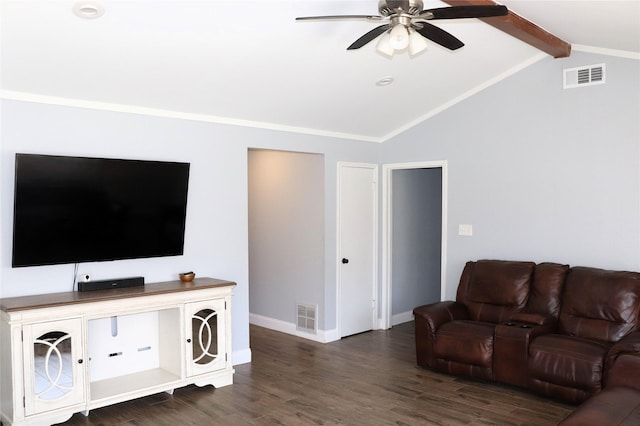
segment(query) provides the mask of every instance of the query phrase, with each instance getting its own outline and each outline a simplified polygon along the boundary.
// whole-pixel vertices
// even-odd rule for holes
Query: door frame
[[[446,160],[435,161],[383,164],[382,181],[382,258],[381,285],[382,291],[380,304],[382,312],[379,329],[391,329],[392,293],[392,215],[393,199],[392,194],[392,173],[396,170],[411,169],[442,168],[442,198],[441,265],[440,300],[445,293],[447,255],[447,223],[448,173]]]
[[[335,260],[336,270],[336,328],[337,340],[341,339],[342,334],[341,313],[341,293],[342,289],[341,258],[341,251],[342,233],[340,221],[341,203],[341,170],[348,167],[355,168],[366,168],[372,170],[374,188],[373,189],[373,227],[372,231],[373,235],[373,275],[372,291],[374,298],[374,308],[372,311],[372,329],[378,329],[378,322],[380,306],[378,298],[380,290],[379,285],[379,276],[378,272],[379,266],[379,237],[378,233],[379,223],[378,209],[379,173],[379,168],[378,164],[368,163],[346,162],[339,161],[337,164],[337,170],[336,229],[337,233],[336,244],[336,256]]]

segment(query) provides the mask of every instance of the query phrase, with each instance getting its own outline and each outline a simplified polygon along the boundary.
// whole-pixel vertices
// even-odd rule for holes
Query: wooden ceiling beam
[[[571,52],[571,44],[559,38],[519,15],[509,10],[508,15],[488,18],[478,18],[488,24],[556,58],[560,58],[569,57]],[[499,4],[492,0],[441,0],[452,6],[487,5],[494,5]]]

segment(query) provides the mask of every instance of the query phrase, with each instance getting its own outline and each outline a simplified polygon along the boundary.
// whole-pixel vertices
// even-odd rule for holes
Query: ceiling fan
[[[414,55],[426,49],[427,45],[426,38],[450,50],[455,50],[463,47],[464,43],[446,31],[428,22],[432,20],[467,18],[481,18],[508,15],[507,7],[500,5],[479,5],[443,7],[423,10],[423,0],[379,0],[378,9],[380,15],[344,15],[297,17],[297,21],[312,20],[363,20],[371,22],[384,22],[384,24],[373,29],[362,36],[349,46],[347,50],[358,49],[383,34],[383,36],[378,43],[377,50],[384,54],[391,56],[397,50],[409,49],[409,54]]]

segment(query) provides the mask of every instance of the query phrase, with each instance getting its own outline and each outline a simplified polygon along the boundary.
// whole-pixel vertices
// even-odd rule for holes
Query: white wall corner
[[[252,359],[251,356],[252,356],[250,347],[245,349],[239,350],[237,351],[233,351],[232,356],[232,365],[238,365],[243,364],[250,363]]]
[[[409,322],[414,320],[413,312],[411,311],[401,313],[392,315],[391,321],[393,326],[404,323]]]
[[[380,330],[385,330],[391,328],[391,325],[387,326],[387,322],[382,318],[378,318],[377,321],[377,329]]]

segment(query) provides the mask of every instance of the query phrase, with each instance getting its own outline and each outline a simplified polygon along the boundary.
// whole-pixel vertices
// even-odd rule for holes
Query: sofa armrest
[[[417,360],[418,365],[429,367],[434,367],[433,349],[437,330],[443,324],[451,321],[468,319],[468,314],[465,306],[461,303],[450,301],[445,301],[418,307],[413,310],[415,321],[415,336]]]
[[[426,322],[430,332],[434,335],[438,328],[444,323],[456,320],[462,320],[469,319],[466,307],[462,303],[451,301],[445,301],[417,307],[412,311],[416,319],[420,318]]]
[[[609,351],[607,357],[607,362],[616,360],[615,359],[619,356],[624,353],[638,354],[640,357],[640,330],[629,334],[619,341],[612,346]]]
[[[617,386],[622,386],[631,388],[640,391],[640,383],[637,378],[640,377],[640,353],[637,354],[623,353],[615,360],[609,369],[606,379],[606,388],[611,388]]]
[[[605,363],[605,386],[609,385],[610,380],[616,381],[617,377],[610,377],[622,373],[622,375],[628,374],[616,367],[619,358],[628,355],[633,356],[640,361],[640,331],[634,332],[628,335],[611,347],[607,355]],[[640,373],[640,368],[639,368],[637,373]],[[640,362],[637,363],[640,366]]]

